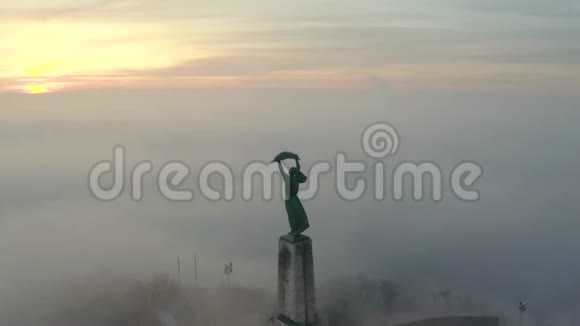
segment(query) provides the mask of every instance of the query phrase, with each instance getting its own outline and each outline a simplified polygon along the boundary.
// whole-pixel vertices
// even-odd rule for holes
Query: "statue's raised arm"
[[[285,183],[289,182],[289,174],[285,171],[284,167],[280,161],[277,162],[280,173]]]

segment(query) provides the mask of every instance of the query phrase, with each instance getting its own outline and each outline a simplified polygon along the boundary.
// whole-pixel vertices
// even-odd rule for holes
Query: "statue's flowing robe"
[[[302,204],[297,196],[299,187],[299,184],[306,182],[307,178],[302,172],[299,172],[289,176],[287,186],[287,198],[285,202],[285,205],[291,229],[291,234],[299,234],[309,228],[309,223],[307,215]]]

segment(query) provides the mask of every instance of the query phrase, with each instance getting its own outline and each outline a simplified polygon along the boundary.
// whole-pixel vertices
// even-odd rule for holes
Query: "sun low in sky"
[[[431,1],[363,0],[354,2],[345,0],[276,2],[265,0],[166,1],[138,0],[27,0],[0,3],[0,91],[14,91],[32,94],[100,88],[264,87],[269,88],[346,88],[377,87],[377,80],[395,91],[498,92],[532,92],[576,94],[580,83],[580,48],[573,32],[580,30],[580,20],[573,19],[580,9],[572,0],[556,0],[548,6],[536,1],[518,0],[508,2],[497,0],[477,0],[460,2],[452,0]]]
[[[31,84],[29,85],[25,85],[22,90],[23,92],[31,94],[39,94],[48,93],[54,90],[54,89],[47,85],[37,84]]]
[[[38,21],[5,23],[11,32],[0,34],[0,41],[8,51],[2,63],[2,77],[13,81],[13,88],[32,94],[44,93],[66,88],[66,84],[81,86],[99,85],[103,81],[113,81],[129,77],[136,72],[170,67],[182,61],[199,58],[207,55],[201,51],[178,46],[171,39],[165,40],[162,27],[152,28],[144,24],[132,23],[95,23],[78,21],[64,22]]]

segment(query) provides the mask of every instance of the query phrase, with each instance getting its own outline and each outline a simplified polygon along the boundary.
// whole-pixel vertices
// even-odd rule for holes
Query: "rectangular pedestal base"
[[[279,315],[276,322],[282,325],[316,325],[318,318],[316,308],[314,274],[312,240],[308,237],[303,235],[293,236],[288,235],[280,237],[279,244],[278,275],[278,293]]]

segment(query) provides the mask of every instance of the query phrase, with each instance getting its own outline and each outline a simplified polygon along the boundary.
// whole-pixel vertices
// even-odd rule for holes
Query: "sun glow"
[[[89,84],[96,78],[104,76],[115,77],[131,72],[169,67],[192,58],[199,58],[209,56],[207,52],[199,50],[195,51],[177,44],[169,36],[172,32],[165,28],[136,23],[128,24],[108,22],[100,23],[80,22],[10,22],[0,22],[0,31],[5,27],[10,27],[10,33],[0,33],[0,44],[11,51],[4,52],[0,64],[0,77],[12,79],[20,85],[13,87],[22,92],[33,94],[40,94],[54,91],[53,83],[61,83],[64,78],[71,85],[80,83]]]
[[[37,84],[35,85],[27,85],[22,88],[22,92],[24,93],[31,94],[41,94],[48,93],[52,91],[51,87],[49,85]]]

